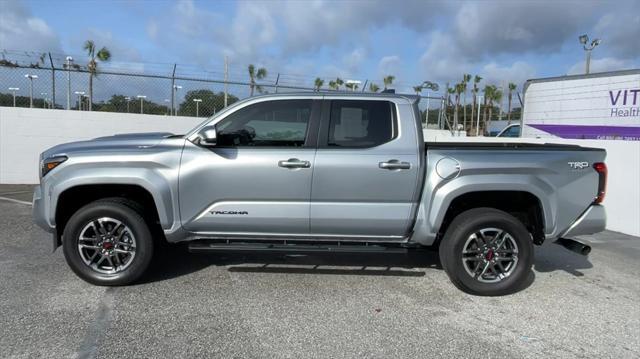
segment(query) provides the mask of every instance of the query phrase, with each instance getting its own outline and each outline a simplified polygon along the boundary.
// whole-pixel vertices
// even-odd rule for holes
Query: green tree
[[[340,77],[336,78],[335,82],[337,86],[336,90],[337,89],[338,91],[343,84],[344,84],[344,79],[343,81]]]
[[[416,94],[416,95],[420,95],[421,92],[423,88],[422,85],[418,85],[420,86],[414,86],[413,89]]]
[[[208,117],[224,108],[224,92],[218,92],[216,93],[207,89],[200,89],[196,90],[192,90],[187,92],[182,103],[179,104],[179,113],[184,116],[193,116]],[[235,95],[228,94],[228,105],[238,101],[238,99]],[[196,105],[195,99],[202,100]]]
[[[338,90],[338,86],[336,82],[337,81],[330,80],[328,84],[328,87],[333,90]]]
[[[263,67],[256,70],[256,67],[252,64],[251,63],[248,67],[248,71],[250,79],[250,96],[254,96],[254,90],[257,90],[258,92],[262,92],[262,88],[261,86],[256,84],[256,79],[260,80],[265,78],[267,75],[267,70]]]
[[[392,85],[394,80],[395,80],[395,76],[391,75],[390,75],[383,77],[384,89],[385,90],[387,90],[388,87]]]
[[[89,61],[87,67],[89,74],[89,111],[93,110],[92,109],[93,101],[93,78],[97,77],[98,67],[98,61],[102,62],[106,62],[110,60],[111,56],[110,51],[106,47],[102,47],[101,49],[96,52],[96,47],[94,41],[90,40],[86,40],[84,44],[83,48],[87,53],[89,57]]]
[[[369,91],[375,93],[379,91],[380,89],[378,85],[372,82],[372,83],[369,84]]]
[[[314,83],[315,91],[320,91],[325,81],[318,77],[318,78],[315,79]]]
[[[508,86],[508,115],[507,113],[508,119],[508,125],[512,124],[511,123],[511,115],[512,100],[513,92],[517,89],[517,85],[513,83],[509,83]]]

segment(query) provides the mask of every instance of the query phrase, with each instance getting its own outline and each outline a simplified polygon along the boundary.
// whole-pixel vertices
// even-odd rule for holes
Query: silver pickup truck
[[[477,295],[501,295],[517,290],[531,270],[534,246],[552,239],[577,252],[586,254],[591,248],[571,239],[575,236],[599,232],[605,228],[604,195],[607,175],[604,150],[567,145],[460,143],[428,143],[424,142],[417,97],[392,94],[302,93],[254,97],[230,106],[183,136],[166,133],[118,135],[56,146],[41,154],[41,181],[34,194],[33,218],[37,224],[52,234],[54,249],[62,245],[67,262],[78,276],[96,285],[124,285],[138,280],[148,267],[157,243],[188,241],[191,252],[251,251],[306,252],[392,252],[424,247],[438,248],[443,268],[457,288]]]

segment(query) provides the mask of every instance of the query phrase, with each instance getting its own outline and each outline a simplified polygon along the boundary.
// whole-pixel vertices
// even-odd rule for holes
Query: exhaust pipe
[[[571,251],[581,255],[587,256],[591,251],[591,246],[587,245],[575,240],[566,238],[558,238],[554,243],[562,246]]]

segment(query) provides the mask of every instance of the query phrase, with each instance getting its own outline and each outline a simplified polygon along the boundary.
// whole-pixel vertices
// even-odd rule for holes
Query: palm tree
[[[341,78],[337,77],[335,82],[337,86],[336,90],[339,90],[340,86],[341,86],[345,83],[344,82]]]
[[[353,91],[354,89],[354,87],[355,83],[349,82],[345,84],[345,87],[350,90]]]
[[[264,68],[259,68],[256,72],[256,67],[252,64],[248,65],[248,70],[250,78],[250,96],[254,96],[254,89],[260,92],[262,91],[262,87],[256,84],[256,79],[260,80],[266,77],[267,75],[267,70]]]
[[[456,131],[458,126],[459,120],[458,122],[459,108],[461,95],[464,90],[465,84],[461,82],[462,83],[458,83],[454,86],[455,100],[454,122],[455,127]]]
[[[513,83],[509,83],[508,86],[508,115],[507,113],[508,119],[508,124],[506,125],[510,125],[511,123],[511,113],[512,99],[513,91],[515,91],[517,87],[517,85]]]
[[[314,82],[314,86],[316,91],[320,91],[320,90],[324,83],[324,82],[325,81],[320,78],[316,78]]]
[[[414,86],[413,89],[416,93],[416,95],[420,95],[421,92],[423,88],[422,85],[418,85],[420,86]]]
[[[472,109],[471,114],[473,120],[473,114],[475,113],[475,109],[477,100],[477,94],[479,90],[478,84],[482,79],[483,78],[477,75],[475,75],[473,81],[473,86],[471,92],[472,90],[473,98]]]
[[[471,74],[464,74],[463,76],[463,80],[461,84],[463,85],[463,125],[465,130],[467,130],[467,120],[466,101],[467,85],[471,79]]]
[[[339,87],[336,81],[330,80],[328,84],[328,87],[333,90],[338,90],[338,86]]]
[[[87,40],[84,44],[83,49],[88,52],[89,60],[87,67],[89,74],[89,111],[93,110],[92,109],[93,95],[93,78],[97,76],[98,61],[104,62],[109,61],[111,57],[111,53],[106,47],[102,47],[101,49],[96,52],[96,48],[95,43],[91,40]]]
[[[449,103],[451,102],[450,99],[452,95],[455,95],[455,89],[454,87],[447,87],[446,92],[447,92],[446,105],[447,106],[446,109],[449,109]],[[455,117],[453,116],[453,114],[451,118]],[[448,86],[448,84],[446,85]]]
[[[486,132],[487,128],[487,123],[488,107],[489,101],[492,96],[493,86],[491,85],[485,85],[483,90],[484,94],[484,98],[483,103],[484,101],[483,122],[483,133]]]
[[[380,88],[379,87],[379,86],[374,83],[370,83],[369,86],[369,90],[370,92],[374,92],[374,93],[378,92]]]
[[[384,89],[385,90],[387,90],[388,86],[392,85],[393,81],[395,80],[395,76],[391,75],[390,75],[383,77]]]

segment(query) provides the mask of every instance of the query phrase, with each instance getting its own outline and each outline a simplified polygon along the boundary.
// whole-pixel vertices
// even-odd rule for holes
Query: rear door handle
[[[393,159],[386,162],[379,162],[379,169],[395,170],[410,169],[411,167],[411,163],[407,162],[402,162],[398,160]]]
[[[290,158],[292,159],[278,161],[278,165],[279,167],[288,168],[309,168],[310,166],[310,162],[308,161],[303,161],[296,158]]]

